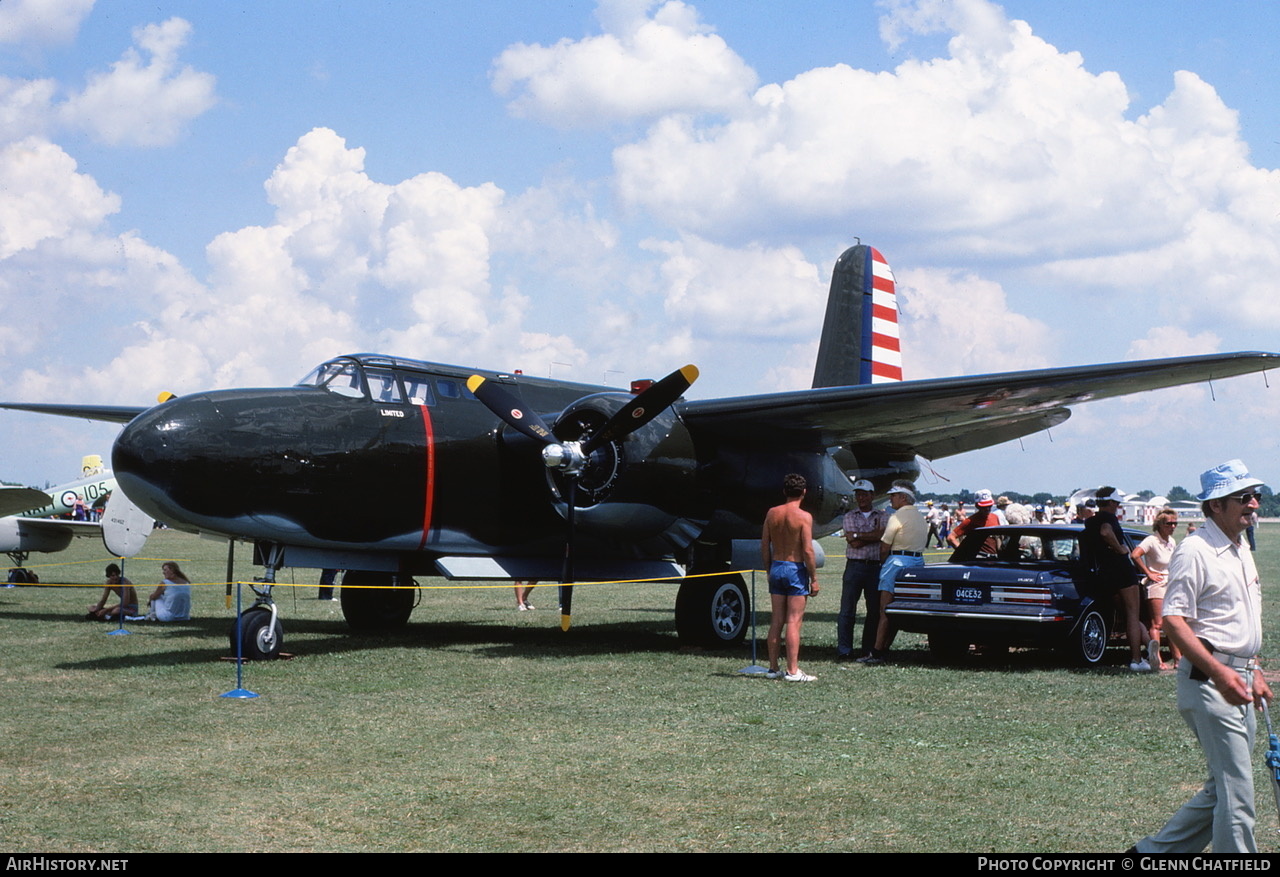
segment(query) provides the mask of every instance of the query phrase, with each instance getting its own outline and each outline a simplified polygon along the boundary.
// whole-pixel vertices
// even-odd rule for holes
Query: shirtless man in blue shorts
[[[807,489],[804,477],[793,473],[784,478],[783,490],[786,502],[769,510],[763,528],[761,543],[762,566],[767,570],[772,607],[772,618],[767,640],[770,668],[767,677],[775,679],[780,676],[789,682],[808,682],[817,678],[804,673],[798,666],[801,626],[808,597],[819,593],[812,539],[812,516],[799,507]],[[780,648],[784,624],[786,633],[786,673],[779,669]]]

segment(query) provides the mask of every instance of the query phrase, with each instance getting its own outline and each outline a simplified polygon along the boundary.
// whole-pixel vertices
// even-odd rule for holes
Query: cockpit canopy
[[[358,354],[335,358],[319,365],[298,382],[298,386],[315,386],[343,396],[368,399],[381,404],[434,405],[437,398],[473,398],[462,377],[427,372],[427,363],[369,354]]]

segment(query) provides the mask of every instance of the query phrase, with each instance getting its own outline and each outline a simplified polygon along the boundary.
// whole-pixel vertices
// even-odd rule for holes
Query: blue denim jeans
[[[843,576],[841,600],[837,624],[837,646],[839,654],[847,655],[853,652],[853,630],[856,625],[857,605],[860,597],[865,598],[865,616],[861,644],[863,652],[869,652],[874,645],[879,616],[879,594],[878,587],[880,564],[847,559]]]

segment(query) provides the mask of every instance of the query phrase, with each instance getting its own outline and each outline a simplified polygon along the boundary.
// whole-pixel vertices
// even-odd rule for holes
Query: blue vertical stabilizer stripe
[[[872,258],[872,248],[868,245],[865,249],[865,262],[862,277],[861,304],[862,312],[859,369],[859,385],[868,385],[872,383],[872,295],[874,282]]]

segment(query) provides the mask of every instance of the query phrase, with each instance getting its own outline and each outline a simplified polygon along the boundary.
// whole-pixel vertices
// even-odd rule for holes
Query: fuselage
[[[282,545],[396,556],[401,569],[428,570],[430,559],[446,555],[560,557],[566,541],[561,483],[547,474],[536,443],[501,424],[465,387],[472,370],[362,353],[325,362],[295,387],[204,392],[175,398],[141,414],[124,428],[113,449],[113,467],[124,493],[147,513],[176,527]],[[796,454],[698,441],[681,422],[678,405],[636,432],[595,452],[577,490],[577,551],[583,556],[681,557],[697,538],[757,538],[764,510],[776,502],[782,474],[801,470],[814,485],[810,502],[819,530],[829,529],[848,505],[849,480],[825,448]],[[530,407],[546,415],[559,437],[572,439],[594,428],[630,396],[610,388],[520,376],[519,392]],[[490,374],[487,379],[515,383],[513,376]]]

